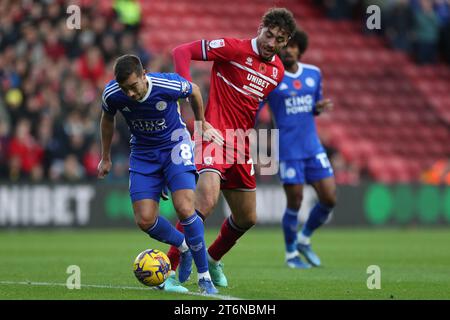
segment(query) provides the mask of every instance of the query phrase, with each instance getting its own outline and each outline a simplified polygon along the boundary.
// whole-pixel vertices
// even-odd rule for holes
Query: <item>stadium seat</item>
[[[450,122],[450,92],[449,88],[450,70],[447,66],[416,66],[404,53],[387,48],[382,38],[362,35],[358,21],[334,21],[327,19],[321,9],[308,1],[292,1],[279,4],[288,6],[310,37],[310,47],[303,58],[305,62],[318,65],[322,69],[324,95],[334,100],[335,110],[328,115],[321,115],[317,122],[320,131],[326,131],[332,143],[343,153],[344,157],[372,173],[375,178],[385,182],[404,181],[417,181],[420,174],[436,157],[442,157],[449,154],[449,130],[447,126]],[[160,50],[162,45],[167,47],[201,38],[211,39],[221,36],[252,37],[264,11],[273,4],[271,0],[260,0],[253,6],[242,0],[237,1],[235,5],[223,2],[197,0],[197,6],[191,6],[189,0],[175,0],[169,3],[163,0],[141,1],[146,18],[145,23],[150,29],[146,35],[148,45],[151,49]],[[152,29],[162,24],[168,25],[165,32],[151,33]],[[202,64],[201,69],[207,71],[210,64]]]

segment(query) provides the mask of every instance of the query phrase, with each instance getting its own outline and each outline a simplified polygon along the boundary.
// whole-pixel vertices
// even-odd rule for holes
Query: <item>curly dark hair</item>
[[[285,8],[271,8],[263,15],[262,20],[262,26],[271,28],[274,27],[278,27],[283,30],[287,32],[290,37],[296,29],[296,23],[294,18],[292,12]]]
[[[308,36],[306,32],[300,29],[297,29],[291,37],[288,43],[288,47],[290,45],[296,45],[298,48],[301,55],[307,50],[308,44]]]

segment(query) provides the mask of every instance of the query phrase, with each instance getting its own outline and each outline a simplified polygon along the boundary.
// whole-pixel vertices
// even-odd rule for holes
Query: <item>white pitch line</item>
[[[123,286],[104,285],[86,284],[81,284],[81,290],[83,287],[90,288],[112,289],[131,290],[138,290],[142,291],[149,290],[158,290],[160,289],[152,288],[141,287]],[[24,281],[20,282],[10,281],[0,281],[0,285],[21,285],[44,286],[61,286],[65,287],[68,285],[65,283],[59,283],[37,282],[28,282]],[[183,294],[196,296],[216,298],[222,300],[241,300],[243,299],[231,296],[221,295],[207,295],[200,293],[194,292],[188,291],[190,292],[181,293],[179,294]]]

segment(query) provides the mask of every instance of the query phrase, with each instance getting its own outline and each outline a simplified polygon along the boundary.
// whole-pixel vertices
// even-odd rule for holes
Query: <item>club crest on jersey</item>
[[[314,87],[315,85],[315,80],[313,78],[309,77],[307,77],[305,81],[306,85],[310,87]]]
[[[251,57],[247,57],[245,64],[250,65],[248,66],[252,66],[253,60]]]
[[[297,79],[298,80],[294,80],[293,85],[296,90],[297,90],[301,89],[302,85],[301,81]]]
[[[281,90],[285,90],[288,89],[288,85],[287,84],[283,82],[283,84],[282,82],[280,86],[279,87],[280,92]]]
[[[204,157],[204,164],[207,165],[212,165],[213,160],[212,157]]]
[[[262,62],[259,66],[259,72],[264,74],[267,70],[267,65],[263,63]]]
[[[156,108],[158,111],[162,111],[166,109],[167,107],[167,103],[164,101],[160,101],[156,103]]]
[[[272,78],[276,79],[278,75],[278,69],[275,67],[273,67],[272,72]]]
[[[225,46],[225,42],[224,39],[216,39],[218,40],[213,40],[209,42],[209,48],[213,49],[217,49],[218,48],[223,47]]]

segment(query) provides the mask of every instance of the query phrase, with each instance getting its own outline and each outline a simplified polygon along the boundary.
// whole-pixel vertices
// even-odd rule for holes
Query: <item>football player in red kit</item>
[[[214,285],[227,287],[227,280],[223,272],[223,265],[220,260],[233,246],[240,237],[256,223],[256,182],[248,140],[241,134],[254,127],[256,114],[259,104],[282,80],[284,73],[284,67],[277,54],[285,46],[296,29],[296,24],[291,12],[283,8],[271,8],[263,17],[256,38],[243,40],[232,38],[226,38],[211,40],[200,40],[178,46],[172,51],[176,72],[191,81],[190,68],[191,60],[206,61],[214,61],[212,69],[208,103],[206,109],[205,118],[211,125],[222,133],[225,141],[224,148],[218,148],[205,141],[196,146],[195,159],[200,176],[197,184],[195,206],[198,215],[204,219],[210,215],[216,206],[221,190],[231,210],[231,215],[224,220],[219,234],[208,250],[209,269]],[[174,271],[178,267],[179,251],[172,247],[168,253]],[[236,138],[243,143],[235,145]],[[176,227],[182,231],[182,227],[179,222]],[[184,282],[188,278],[179,278],[180,282]],[[170,284],[166,284],[166,290],[170,290]]]

